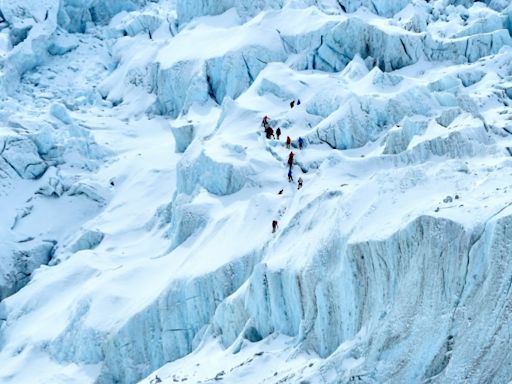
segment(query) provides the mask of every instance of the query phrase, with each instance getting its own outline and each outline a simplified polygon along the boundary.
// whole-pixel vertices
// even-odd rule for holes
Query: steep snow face
[[[0,382],[150,383],[158,375],[164,383],[219,381],[238,383],[441,382],[500,383],[511,381],[509,333],[511,264],[511,190],[512,6],[505,1],[435,0],[348,0],[176,1],[172,0],[0,2],[0,45],[2,106],[0,114],[0,209],[5,217],[0,224]],[[275,134],[267,140],[261,121],[266,114]]]

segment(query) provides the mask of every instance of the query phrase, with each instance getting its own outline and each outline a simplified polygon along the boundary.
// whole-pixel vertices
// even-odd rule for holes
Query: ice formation
[[[120,1],[72,0],[0,1],[0,209],[3,215],[0,229],[0,383],[150,383],[157,375],[164,383],[221,381],[229,383],[504,383],[512,380],[510,361],[512,210],[509,196],[512,191],[512,5],[506,0],[317,0],[132,0]],[[283,131],[280,139],[266,139],[261,120],[266,114],[272,127]],[[293,182],[287,181],[289,151],[294,151]],[[279,220],[276,234],[271,231],[272,220]],[[287,135],[292,137],[291,149],[284,146]],[[297,189],[297,178],[304,178],[304,188]]]

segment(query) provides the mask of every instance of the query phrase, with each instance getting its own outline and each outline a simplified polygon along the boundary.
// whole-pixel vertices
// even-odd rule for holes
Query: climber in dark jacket
[[[299,136],[298,143],[299,149],[302,150],[303,145],[304,141],[301,136],[300,138]]]
[[[293,181],[292,172],[291,166],[288,172],[288,178],[289,182],[292,182]]]
[[[264,128],[267,128],[269,124],[268,119],[269,119],[267,115],[265,115],[262,120],[262,124]]]
[[[295,104],[295,100],[294,100],[290,102],[290,108],[294,108]]]
[[[273,129],[271,127],[267,127],[265,131],[266,133],[266,138],[269,139],[272,137],[275,138]]]
[[[281,129],[278,127],[276,131],[277,140],[281,139],[280,138],[281,133]]]
[[[299,176],[298,183],[298,190],[300,190],[302,188],[303,184],[303,179],[300,177]]]
[[[286,142],[286,148],[287,148],[289,149],[291,145],[291,139],[288,135],[287,137]]]
[[[273,220],[272,223],[272,233],[276,233],[275,232],[278,227],[278,223],[277,220]]]

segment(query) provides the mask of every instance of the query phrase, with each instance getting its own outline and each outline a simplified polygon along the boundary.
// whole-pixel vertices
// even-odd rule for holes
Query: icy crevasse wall
[[[105,347],[104,374],[100,375],[99,383],[109,383],[117,381],[126,382],[133,382],[140,378],[142,373],[148,373],[163,365],[168,361],[172,361],[189,353],[193,348],[197,346],[218,304],[231,294],[247,279],[251,272],[254,264],[258,259],[258,254],[243,256],[237,261],[224,266],[218,270],[203,277],[181,282],[176,282],[162,295],[149,312],[145,311],[131,319],[115,336],[111,338]],[[133,333],[135,329],[139,329],[141,338],[137,340],[133,340]],[[142,348],[148,351],[141,354]]]
[[[132,11],[144,5],[147,0],[108,0],[104,1],[92,0],[62,0],[60,5],[58,17],[58,24],[70,32],[79,32],[83,33],[86,29],[87,23],[102,24],[107,24],[113,16],[123,11]]]
[[[474,31],[467,31],[468,35],[456,36],[452,38],[440,38],[418,25],[419,31],[408,31],[400,28],[393,31],[354,17],[340,23],[325,35],[321,45],[317,49],[314,56],[314,67],[326,71],[338,71],[342,69],[358,54],[363,58],[371,57],[379,68],[385,71],[392,71],[417,62],[420,58],[424,57],[434,61],[453,60],[461,62],[473,62],[482,57],[498,52],[500,48],[506,45],[510,45],[511,39],[507,27],[506,20],[501,19],[492,27],[488,30],[483,29],[482,23],[477,24]],[[358,39],[347,39],[346,36],[358,36]],[[421,25],[426,26],[426,20],[422,19]]]
[[[39,240],[34,241],[28,241],[27,244],[17,244],[16,248],[12,249],[8,244],[1,244],[3,252],[2,257],[2,263],[0,266],[0,301],[16,292],[28,283],[31,275],[34,271],[42,265],[47,265],[50,261],[53,255],[55,247],[55,242],[51,241]]]
[[[156,66],[156,78],[153,85],[157,100],[153,108],[155,113],[176,117],[183,113],[187,113],[192,105],[197,104],[203,105],[212,102],[222,105],[225,96],[234,99],[247,90],[267,63],[278,61],[284,61],[285,56],[281,49],[274,49],[258,43],[237,47],[222,54],[209,57],[203,59],[180,61],[169,66],[165,64],[164,57]]]
[[[366,271],[373,279],[362,279],[361,293],[374,294],[374,306],[367,309],[377,308],[371,322],[367,323],[363,333],[372,335],[363,342],[357,342],[350,351],[339,350],[329,358],[326,367],[346,376],[337,366],[337,362],[349,356],[356,358],[366,356],[363,365],[350,374],[364,376],[364,382],[382,382],[391,379],[406,382],[461,382],[474,383],[487,382],[498,383],[509,380],[512,370],[508,362],[511,350],[506,345],[511,337],[507,325],[510,321],[510,277],[512,272],[507,255],[511,252],[510,231],[511,218],[509,209],[489,220],[483,228],[477,228],[469,234],[456,224],[427,218],[418,221],[429,224],[408,226],[416,233],[399,239],[394,245],[387,242],[376,244],[387,245],[384,249],[369,244],[352,253],[359,271]],[[389,263],[390,250],[403,257],[408,245],[420,246],[415,256],[398,264]],[[437,233],[441,239],[449,235],[449,242],[438,242],[438,238],[430,238],[429,233]],[[395,286],[389,276],[397,276],[400,284]],[[425,254],[426,246],[432,247],[433,253]],[[391,273],[393,265],[401,268],[395,273]],[[382,285],[374,285],[374,281],[381,281]],[[387,304],[379,307],[379,302]],[[425,334],[431,335],[426,340]]]
[[[196,17],[221,14],[230,8],[235,8],[239,14],[245,17],[253,16],[261,10],[276,9],[283,7],[287,2],[283,0],[259,0],[255,1],[237,0],[218,2],[211,0],[177,0],[177,8],[178,18],[180,23],[185,23]],[[342,0],[338,2],[341,9],[347,12],[354,12],[359,8],[363,6],[379,15],[390,17],[397,13],[410,3],[410,0],[399,0],[391,2],[384,0]],[[304,1],[309,5],[318,5],[318,2],[310,1]]]
[[[238,289],[249,276],[261,255],[255,254],[243,255],[236,261],[198,278],[188,278],[174,281],[157,299],[141,312],[125,320],[124,324],[113,334],[89,328],[85,325],[89,305],[81,302],[81,309],[74,313],[67,329],[51,346],[51,353],[58,361],[65,362],[77,361],[92,364],[103,363],[103,369],[97,383],[112,383],[116,382],[133,383],[168,362],[184,356],[197,346],[205,332],[218,304]],[[82,342],[76,343],[77,338]]]
[[[256,15],[261,10],[270,8],[273,9],[277,9],[283,6],[284,0],[257,0],[253,1],[243,0],[229,0],[225,1],[205,0],[177,0],[177,10],[178,20],[180,24],[185,23],[196,17],[221,14],[229,9],[234,7],[241,16],[248,17]]]

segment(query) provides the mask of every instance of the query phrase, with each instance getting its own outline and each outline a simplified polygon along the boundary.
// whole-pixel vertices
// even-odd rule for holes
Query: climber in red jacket
[[[294,153],[292,152],[290,152],[288,160],[288,164],[291,168],[292,167],[294,158]]]

